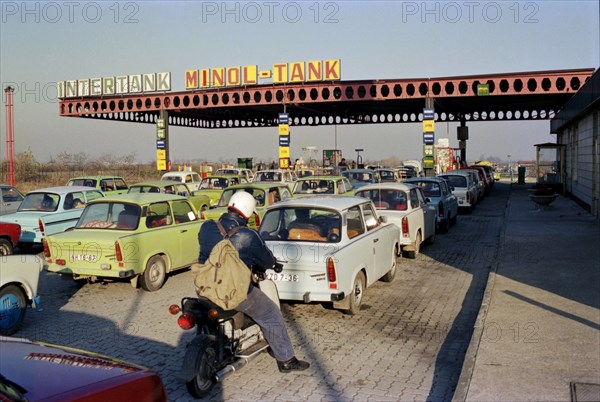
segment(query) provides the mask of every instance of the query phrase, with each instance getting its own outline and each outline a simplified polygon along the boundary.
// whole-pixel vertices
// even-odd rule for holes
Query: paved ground
[[[500,183],[487,199],[471,214],[459,216],[458,223],[449,233],[437,236],[434,244],[425,246],[416,260],[402,259],[396,279],[390,284],[379,282],[367,290],[362,311],[357,316],[348,316],[316,304],[283,304],[283,310],[298,356],[311,361],[311,369],[298,374],[280,374],[273,359],[265,354],[252,361],[247,367],[227,378],[210,396],[209,400],[285,400],[342,401],[451,400],[454,395],[490,271],[494,270],[501,249],[505,210],[509,197],[509,185]],[[127,283],[92,284],[81,287],[54,274],[43,273],[40,288],[44,309],[41,313],[29,312],[19,336],[91,350],[138,363],[160,372],[172,402],[190,400],[184,385],[176,379],[185,345],[193,336],[193,331],[184,332],[177,326],[175,317],[168,314],[167,306],[194,292],[190,271],[171,276],[161,291],[150,293],[134,289]],[[528,328],[522,327],[522,336],[526,337]]]
[[[520,401],[525,400],[548,401],[600,401],[600,224],[570,199],[560,197],[546,210],[537,209],[529,198],[529,186],[513,185],[506,217],[506,229],[502,237],[500,256],[488,283],[483,307],[477,322],[474,338],[468,353],[459,388],[455,395],[455,401]]]

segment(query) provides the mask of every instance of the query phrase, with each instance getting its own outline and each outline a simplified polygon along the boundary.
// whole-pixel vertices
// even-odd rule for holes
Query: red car
[[[156,372],[137,365],[101,355],[75,349],[17,338],[3,337],[0,341],[0,401],[44,401],[51,402],[84,401],[91,402],[129,400],[155,402],[167,401],[167,396],[161,379]]]
[[[461,167],[460,170],[473,170],[478,172],[481,181],[483,181],[485,188],[485,193],[487,196],[490,192],[491,188],[491,184],[489,180],[486,172],[484,168],[479,166],[468,166],[466,167]]]
[[[5,255],[9,255],[13,253],[14,248],[18,242],[21,234],[21,225],[14,223],[0,222],[0,256]]]

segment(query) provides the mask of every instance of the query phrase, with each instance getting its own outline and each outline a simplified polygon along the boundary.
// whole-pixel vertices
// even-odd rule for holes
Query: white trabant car
[[[20,327],[24,319],[28,305],[39,309],[39,298],[37,294],[38,288],[39,276],[44,264],[44,260],[36,255],[18,255],[2,256],[2,261],[0,265],[0,336],[8,336],[14,334]]]
[[[173,181],[181,183],[185,183],[192,192],[198,190],[200,186],[202,179],[201,175],[199,173],[191,171],[170,171],[172,172],[167,172],[162,175],[161,180],[166,180]]]
[[[409,258],[416,258],[420,251],[421,242],[433,243],[435,239],[436,215],[435,206],[428,204],[420,187],[411,184],[399,183],[380,183],[365,186],[356,191],[356,195],[372,200],[377,210],[378,214],[387,218],[388,222],[396,224],[400,228],[399,239],[402,253]]]
[[[444,178],[448,183],[453,194],[457,197],[459,210],[470,212],[474,209],[478,199],[478,189],[472,179],[472,173],[459,170],[451,170],[437,176]]]
[[[260,170],[255,173],[253,181],[256,182],[269,182],[286,183],[293,187],[293,184],[298,178],[296,174],[293,170],[286,170],[276,169],[274,170]]]
[[[262,237],[275,256],[284,266],[281,274],[267,269],[267,277],[275,281],[281,299],[308,302],[333,302],[333,307],[351,314],[359,313],[364,290],[380,279],[386,282],[392,281],[396,272],[396,263],[399,250],[399,229],[378,216],[372,201],[363,198],[320,195],[280,202],[267,209],[259,229]]]
[[[253,182],[255,175],[251,169],[245,168],[238,168],[233,167],[229,168],[219,168],[213,175],[232,175],[241,176],[245,178],[249,182]]]

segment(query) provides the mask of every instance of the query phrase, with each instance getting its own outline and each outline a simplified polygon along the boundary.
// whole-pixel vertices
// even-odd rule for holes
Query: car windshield
[[[200,185],[200,189],[212,189],[214,188],[219,189],[223,189],[227,187],[228,185],[228,180],[225,178],[220,178],[215,177],[211,178],[207,178],[203,179]]]
[[[59,203],[60,199],[59,195],[54,193],[40,192],[30,193],[26,195],[21,204],[18,211],[36,211],[53,212],[57,210]]]
[[[255,188],[246,188],[244,189],[228,189],[223,192],[219,201],[217,207],[227,207],[230,199],[233,194],[239,191],[244,191],[249,193],[255,198],[257,202],[257,206],[265,206],[265,192],[263,189]]]
[[[373,182],[373,174],[369,172],[347,172],[349,171],[342,173],[349,179],[351,183],[369,183]]]
[[[316,178],[313,180],[305,180],[297,181],[294,187],[294,194],[335,194],[335,185],[334,181],[328,180],[320,180]]]
[[[163,176],[161,180],[172,181],[178,182],[182,182],[182,179],[178,176]]]
[[[116,230],[135,230],[138,226],[141,214],[141,208],[139,205],[117,202],[103,202],[88,205],[83,212],[75,228],[113,229]]]
[[[80,186],[93,187],[97,187],[97,180],[93,179],[85,179],[81,178],[83,179],[73,179],[69,181],[67,185],[70,186]]]
[[[165,192],[160,190],[160,188],[156,186],[144,185],[136,185],[129,188],[128,193],[154,193]],[[167,186],[172,189],[173,187],[171,186]]]
[[[340,241],[341,225],[342,220],[340,214],[336,211],[318,208],[300,207],[288,207],[270,210],[266,213],[262,221],[259,231],[264,240],[321,242],[336,243]]]
[[[258,172],[255,178],[255,181],[280,181],[282,180],[282,176],[280,172]]]
[[[407,195],[403,190],[387,189],[374,189],[370,190],[357,191],[356,195],[364,198],[371,199],[378,210],[396,210],[403,211],[407,210]]]
[[[381,170],[379,172],[381,180],[381,181],[386,182],[394,182],[395,180],[395,175],[393,171]]]

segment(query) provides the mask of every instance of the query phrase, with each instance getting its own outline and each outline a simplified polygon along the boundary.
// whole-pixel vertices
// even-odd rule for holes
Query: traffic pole
[[[9,86],[5,88],[6,117],[6,157],[8,166],[7,167],[7,181],[12,186],[16,186],[16,179],[14,159],[14,113],[13,100],[14,88]]]

